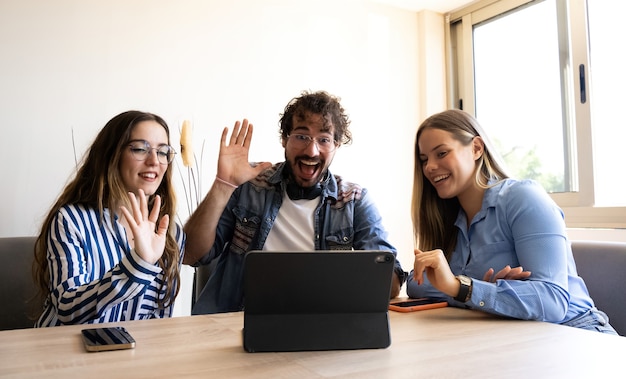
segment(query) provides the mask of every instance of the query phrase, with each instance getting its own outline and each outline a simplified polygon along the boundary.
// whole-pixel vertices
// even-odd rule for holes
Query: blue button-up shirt
[[[216,267],[195,304],[192,313],[197,314],[239,311],[243,309],[243,265],[245,252],[262,249],[279,212],[285,192],[286,182],[283,176],[284,161],[265,171],[258,177],[238,187],[231,196],[217,226],[215,243],[212,248],[198,263],[207,265],[214,259],[218,259]],[[319,205],[314,212],[314,244],[316,250],[388,250],[396,254],[396,250],[387,240],[387,233],[383,226],[380,214],[368,195],[367,190],[341,180],[338,176],[329,175],[329,179],[324,183]],[[361,196],[339,197],[339,187],[345,192],[358,187]],[[396,259],[395,270],[402,284],[406,276],[399,263]],[[348,281],[350,273],[345,273]]]
[[[452,272],[456,275],[462,274],[473,278],[473,288],[470,300],[466,303],[460,303],[434,289],[426,277],[423,285],[418,285],[410,273],[407,284],[407,294],[411,297],[443,297],[453,306],[464,306],[514,318],[563,323],[590,310],[594,305],[583,281],[578,275],[567,234],[562,212],[541,186],[529,180],[520,181],[507,179],[486,190],[481,208],[467,228],[465,212],[461,209],[455,224],[458,229],[457,246],[449,262]],[[533,274],[526,280],[498,280],[495,284],[481,280],[487,270],[492,267],[496,272],[508,265],[514,268],[520,266]]]

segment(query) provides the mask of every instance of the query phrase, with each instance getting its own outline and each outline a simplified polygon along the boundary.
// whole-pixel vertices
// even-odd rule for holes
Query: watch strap
[[[459,291],[456,297],[454,297],[454,300],[462,302],[467,302],[471,298],[472,282],[471,278],[464,276],[459,275],[455,279],[459,280],[460,286]]]

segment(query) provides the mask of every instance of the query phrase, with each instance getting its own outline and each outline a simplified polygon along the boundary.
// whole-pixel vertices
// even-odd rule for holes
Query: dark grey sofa
[[[626,336],[626,291],[624,287],[626,283],[626,242],[610,242],[600,241],[574,240],[571,245],[579,276],[583,278],[597,308],[605,312],[609,317],[611,324],[621,336]]]
[[[33,327],[34,323],[33,315],[35,304],[32,300],[36,292],[32,274],[32,264],[34,257],[34,244],[37,237],[6,237],[0,239],[0,255],[1,259],[0,270],[0,330],[16,329]]]
[[[626,283],[626,242],[614,242],[573,240],[571,244],[579,275],[586,281],[588,289],[598,308],[607,313],[611,323],[620,335],[626,336],[626,292],[623,287]],[[33,259],[33,250],[36,237],[6,237],[0,239],[0,255],[2,259],[0,266],[0,330],[15,329],[33,327],[34,321],[31,317],[34,305],[31,300],[36,292],[32,277],[31,270]],[[196,292],[201,292],[208,275],[197,273]]]

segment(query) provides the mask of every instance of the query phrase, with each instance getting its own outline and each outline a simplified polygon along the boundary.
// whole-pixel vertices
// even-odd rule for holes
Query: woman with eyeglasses
[[[169,144],[169,129],[165,121],[157,115],[138,111],[126,111],[112,118],[97,135],[75,176],[62,192],[46,217],[35,246],[35,259],[33,271],[44,305],[35,326],[40,327],[70,324],[86,324],[169,317],[180,286],[180,269],[185,238],[182,228],[173,221],[176,210],[176,202],[172,180],[172,162],[176,152]]]

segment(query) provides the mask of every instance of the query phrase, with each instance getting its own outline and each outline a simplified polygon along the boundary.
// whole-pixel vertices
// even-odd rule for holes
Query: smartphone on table
[[[85,329],[81,330],[82,337],[86,350],[90,352],[94,352],[114,350],[125,349],[131,349],[135,347],[135,340],[125,328],[117,326],[119,327],[106,327]]]
[[[389,310],[401,312],[410,312],[422,310],[432,309],[445,307],[449,304],[445,300],[429,298],[420,298],[416,299],[408,299],[389,303]]]

